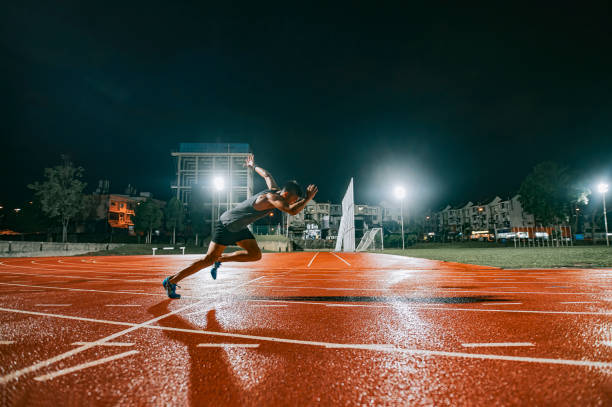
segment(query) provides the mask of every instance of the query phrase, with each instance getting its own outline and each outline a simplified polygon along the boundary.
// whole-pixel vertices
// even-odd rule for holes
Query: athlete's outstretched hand
[[[246,159],[245,162],[245,167],[254,167],[254,156],[253,154],[249,154]]]
[[[315,195],[316,195],[318,191],[318,187],[316,185],[312,184],[308,186],[306,190],[308,199],[313,199]]]

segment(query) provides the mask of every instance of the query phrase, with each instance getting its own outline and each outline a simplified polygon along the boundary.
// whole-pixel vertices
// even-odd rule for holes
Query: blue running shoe
[[[214,280],[216,280],[217,276],[217,273],[219,266],[220,268],[221,262],[215,262],[210,272],[213,279]]]
[[[162,284],[165,289],[166,289],[168,297],[172,299],[177,299],[181,298],[181,295],[176,293],[175,291],[177,287],[180,287],[176,284],[173,284],[169,281],[171,277],[167,277],[167,278],[163,280]]]

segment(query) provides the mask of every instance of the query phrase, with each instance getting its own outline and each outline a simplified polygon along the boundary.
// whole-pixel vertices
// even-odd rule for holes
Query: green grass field
[[[587,268],[592,267],[612,267],[612,249],[604,246],[581,246],[557,248],[483,248],[441,247],[436,248],[394,249],[385,250],[384,253],[398,255],[421,258],[505,268],[540,268],[573,267]]]

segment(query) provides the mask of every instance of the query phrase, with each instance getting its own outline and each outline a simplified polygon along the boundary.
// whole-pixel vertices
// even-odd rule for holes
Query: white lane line
[[[142,279],[126,279],[102,277],[83,276],[79,276],[63,275],[62,278],[67,278],[81,280],[89,280],[86,282],[95,282],[90,280],[117,281],[130,282],[139,282],[152,283],[157,282],[157,280],[149,279],[146,280]],[[58,278],[54,275],[38,274],[26,273],[14,272],[0,271],[0,274],[33,276],[39,278]],[[12,281],[15,283],[25,283],[20,281]],[[98,275],[104,275],[102,273]],[[147,277],[151,277],[149,274]]]
[[[134,326],[138,324],[116,321],[104,320],[73,316],[57,314],[39,312],[29,311],[14,309],[4,308],[0,308],[0,311],[17,313],[31,315],[50,317],[90,322],[110,324],[124,326]]]
[[[267,285],[261,284],[252,287],[261,287],[270,288],[294,290],[301,289],[317,289],[324,290],[345,291],[343,290],[352,291],[388,291],[391,289],[385,288],[331,288],[325,287],[303,286],[289,286]],[[422,290],[417,290],[420,291]]]
[[[342,261],[349,266],[351,266],[350,263],[335,253],[333,252],[328,252],[330,253]]]
[[[601,341],[600,344],[607,346],[611,346],[612,348],[612,341]]]
[[[0,341],[0,345],[9,345],[15,343],[15,341]]]
[[[39,381],[46,381],[54,378],[60,376],[75,372],[87,368],[95,366],[126,357],[135,354],[139,353],[139,351],[132,350],[127,352],[122,353],[108,357],[77,365],[70,368],[62,369],[52,373],[35,377],[34,380]]]
[[[585,301],[583,302],[580,301],[576,302],[560,302],[560,304],[590,304],[599,303],[596,301]]]
[[[211,310],[209,309],[205,309],[207,310],[202,310],[189,313],[188,313],[184,315],[189,316],[203,314],[207,313]]]
[[[98,265],[95,269],[91,270],[82,269],[82,266],[75,266],[79,268],[76,270],[71,270],[81,273],[96,273],[100,274],[123,275],[143,275],[150,276],[150,274],[143,272],[133,273],[134,270],[131,266],[129,269],[131,272],[118,272],[119,267],[112,267],[109,269],[101,269]],[[55,269],[19,265],[13,264],[9,265],[5,264],[7,266],[14,268],[19,268],[38,271],[61,272],[67,271],[63,268],[53,268]],[[40,274],[23,274],[24,275],[30,275],[44,277],[51,277],[58,278],[59,276],[52,274],[47,275],[45,274]],[[47,266],[44,264],[31,262],[34,264],[38,264],[43,266]],[[154,267],[152,265],[146,268],[149,269]],[[158,278],[164,274],[157,274]],[[162,268],[156,271],[162,271]],[[126,267],[122,269],[128,270]],[[163,270],[167,269],[165,266]],[[21,274],[23,273],[15,273],[17,274]]]
[[[466,343],[460,344],[464,347],[525,347],[536,346],[532,343],[526,342],[510,342],[506,343]]]
[[[9,283],[4,283],[0,282],[0,285],[16,286],[29,287],[50,289],[71,291],[86,292],[112,293],[117,294],[126,294],[143,295],[152,296],[163,297],[167,298],[167,294],[163,294],[132,292],[127,292],[120,290],[114,291],[108,290],[86,289],[73,288],[61,287],[50,286],[32,285],[28,285]],[[200,299],[204,297],[198,297],[192,296],[182,295],[182,298]],[[161,284],[158,286],[161,287]]]
[[[289,305],[285,304],[254,304],[251,306],[256,307],[286,307]]]
[[[571,311],[550,311],[528,310],[487,309],[479,308],[457,308],[445,307],[423,306],[408,304],[401,304],[408,307],[420,310],[462,311],[473,312],[490,312],[513,313],[555,314],[570,315],[586,315],[605,316],[612,315],[612,312],[593,312]],[[305,304],[310,305],[336,306],[357,307],[393,307],[393,305],[349,304],[330,304],[323,302],[291,301],[279,300],[248,300],[253,301],[278,302],[299,305]]]
[[[394,351],[396,348],[396,346],[391,344],[327,344],[324,348],[333,349],[353,349],[357,346],[360,349],[376,350],[387,351]]]
[[[137,304],[107,304],[104,306],[109,307],[140,307],[143,305]]]
[[[93,344],[99,346],[110,346],[127,347],[135,345],[133,344],[135,343],[119,342],[107,342],[99,343],[96,341],[92,342],[75,342],[71,345],[80,346],[88,344]]]
[[[227,347],[246,348],[257,348],[261,345],[259,344],[243,344],[221,343],[201,343],[196,346],[199,347],[221,347],[225,348]]]
[[[374,350],[382,345],[374,344],[369,345],[349,344],[340,344],[289,339],[217,332],[180,328],[176,328],[153,325],[134,324],[114,321],[96,320],[85,318],[66,316],[0,308],[0,311],[4,311],[71,319],[84,320],[88,321],[131,326],[135,328],[141,328],[200,334],[205,335],[265,341],[327,347],[332,346],[355,349]],[[394,350],[401,353],[405,353],[428,356],[443,356],[464,358],[485,359],[551,364],[572,365],[594,367],[612,368],[612,363],[595,361],[517,357],[497,355],[479,354],[412,349],[392,348],[384,345],[384,351]],[[30,367],[0,378],[0,383],[4,383],[31,371],[36,370]],[[94,343],[106,342],[119,335],[115,334],[111,339],[104,338]],[[498,310],[502,312],[522,312],[520,311],[512,311]],[[205,301],[201,301],[191,305],[198,305]],[[160,318],[161,320],[170,314],[166,314]],[[88,349],[96,345],[87,345]],[[58,359],[60,355],[54,359],[60,360],[65,358]],[[173,313],[183,311],[179,309]],[[475,309],[469,311],[480,311]]]
[[[395,290],[388,288],[364,288],[342,287],[337,287],[333,288],[312,286],[286,286],[261,284],[256,287],[277,288],[313,289],[344,291],[392,291],[398,294],[413,292],[421,293],[425,291],[430,292],[430,291],[444,293],[470,293],[515,294],[531,294],[554,295],[593,295],[595,292],[574,292],[570,293],[564,292],[525,292],[481,290],[462,290],[442,289],[428,288],[427,290],[423,289],[405,289]],[[603,300],[612,301],[612,298]]]
[[[325,304],[325,306],[330,307],[362,307],[383,308],[387,308],[394,307],[391,305],[379,305],[351,304]]]
[[[29,366],[0,377],[0,384],[4,384],[21,376],[32,372],[56,362],[67,358],[96,346],[92,344],[87,344],[46,360],[44,360]],[[203,304],[206,300],[200,300],[185,306],[181,307],[173,311],[123,330],[98,340],[96,344],[110,341],[135,330],[145,327],[160,320],[172,315],[177,314],[187,309]],[[239,285],[228,291],[225,293],[230,293],[244,286],[265,277],[262,276]]]
[[[400,353],[427,356],[440,356],[492,360],[501,360],[521,362],[551,364],[580,366],[591,367],[612,368],[612,362],[606,362],[583,360],[554,359],[546,358],[506,356],[491,354],[479,354],[416,349],[395,348],[385,345],[371,344],[366,345],[354,344],[347,344],[320,342],[280,338],[218,332],[204,331],[189,329],[154,326],[150,325],[145,328],[152,329],[168,330],[208,335],[265,341],[327,347],[340,347],[350,349],[372,350],[393,351]]]
[[[272,300],[245,300],[248,302],[274,302],[291,304],[298,305],[304,304],[313,305],[324,305],[324,303],[315,302],[297,301],[292,301]]]
[[[71,304],[35,304],[35,306],[42,307],[64,307],[71,306]]]
[[[520,305],[523,303],[519,302],[506,302],[508,303],[500,302],[491,302],[489,303],[482,303],[482,305]]]
[[[314,256],[311,259],[307,266],[309,269],[311,266],[311,265],[320,252],[316,252]]]
[[[62,360],[89,349],[102,343],[111,341],[118,337],[143,327],[148,324],[156,322],[171,315],[184,311],[184,310],[204,303],[204,300],[200,300],[171,312],[155,318],[140,324],[134,325],[128,328],[103,338],[93,343],[89,343],[56,356],[42,361],[0,377],[0,384],[4,384],[21,376],[48,366],[58,361]]]

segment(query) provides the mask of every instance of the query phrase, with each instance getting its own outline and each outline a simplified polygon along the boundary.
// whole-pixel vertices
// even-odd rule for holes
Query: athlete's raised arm
[[[308,202],[313,199],[319,189],[314,185],[312,184],[308,186],[306,191],[307,193],[305,198],[302,198],[291,204],[290,204],[282,197],[274,193],[267,194],[268,201],[276,208],[293,216],[297,214],[303,210]]]
[[[253,154],[250,154],[245,161],[245,165],[254,169],[265,181],[267,185],[268,189],[279,189],[278,185],[270,173],[269,173],[264,169],[255,165],[254,158]]]

